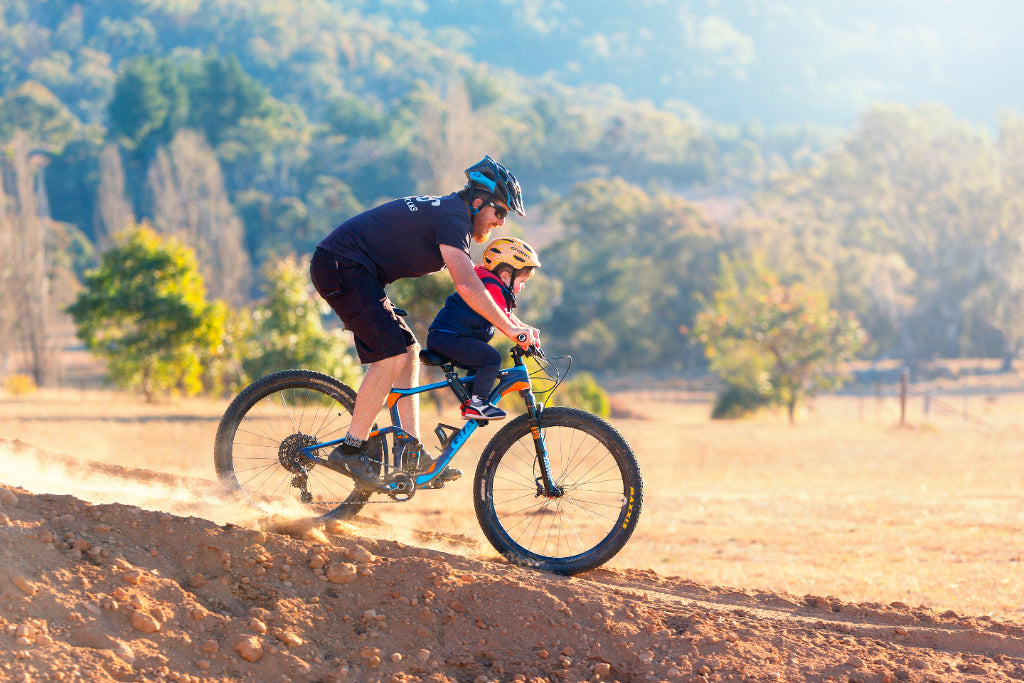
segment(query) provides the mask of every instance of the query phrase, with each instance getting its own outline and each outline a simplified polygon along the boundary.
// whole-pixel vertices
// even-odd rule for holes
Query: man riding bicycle
[[[344,221],[318,244],[309,269],[314,286],[354,336],[356,348],[361,363],[368,365],[356,398],[348,434],[330,460],[361,480],[373,479],[372,467],[363,460],[371,427],[390,389],[418,386],[419,346],[411,329],[396,312],[383,287],[402,278],[417,277],[447,268],[458,293],[472,308],[513,341],[526,334],[524,347],[538,340],[536,329],[514,326],[486,290],[475,271],[470,252],[470,240],[485,244],[494,228],[502,226],[509,209],[526,216],[517,177],[487,155],[481,161],[466,169],[467,184],[462,190],[443,197],[426,196],[397,198]],[[414,396],[400,402],[399,416],[409,432],[419,439],[418,399]],[[450,469],[442,473],[442,479],[456,479],[462,472]]]

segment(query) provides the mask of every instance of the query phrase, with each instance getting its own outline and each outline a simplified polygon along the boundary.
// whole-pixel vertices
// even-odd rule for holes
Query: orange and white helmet
[[[482,260],[484,267],[493,271],[497,265],[504,263],[516,270],[527,267],[540,267],[539,255],[526,241],[513,237],[500,237],[491,241],[484,249]]]

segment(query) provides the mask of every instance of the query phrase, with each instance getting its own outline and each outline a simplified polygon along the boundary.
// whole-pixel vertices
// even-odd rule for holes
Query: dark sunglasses
[[[487,206],[493,207],[496,219],[501,220],[505,218],[509,210],[493,202],[487,202]]]

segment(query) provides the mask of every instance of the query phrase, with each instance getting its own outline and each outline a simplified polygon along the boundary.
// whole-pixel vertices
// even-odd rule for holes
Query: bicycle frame
[[[535,401],[530,375],[523,360],[525,352],[516,346],[512,352],[514,366],[499,371],[497,384],[489,396],[489,401],[495,404],[511,392],[518,391],[523,398],[527,412],[533,425],[532,432],[541,475],[538,479],[538,494],[550,497],[560,496],[562,492],[554,483],[549,460],[540,425],[540,418],[543,406]],[[465,386],[475,380],[475,375],[459,376],[451,364],[442,366],[446,380],[411,388],[391,390],[386,401],[393,425],[371,431],[369,438],[380,436],[384,443],[384,475],[388,474],[389,469],[401,470],[403,450],[416,439],[403,428],[397,406],[401,399],[449,387],[461,401],[469,397]],[[462,428],[456,431],[442,444],[443,450],[429,470],[419,473],[415,478],[416,487],[420,487],[430,483],[442,472],[469,438],[484,421],[478,420],[468,420]],[[340,444],[343,438],[307,446],[301,449],[309,459],[319,462],[323,461],[314,451]],[[392,435],[393,444],[390,461],[388,457],[387,435]]]

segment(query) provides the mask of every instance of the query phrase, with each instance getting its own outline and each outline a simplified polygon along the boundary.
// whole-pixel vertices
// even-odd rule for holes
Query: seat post
[[[451,359],[428,349],[421,349],[419,353],[419,358],[421,363],[430,366],[440,367],[445,376],[447,383],[462,403],[466,403],[470,398],[469,394],[457,373],[455,362]]]
[[[462,403],[466,403],[470,398],[469,394],[456,371],[453,362],[442,363],[441,367],[445,375],[447,382]]]

